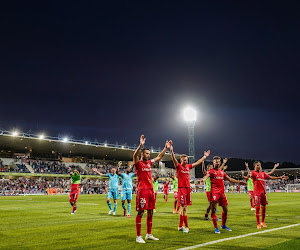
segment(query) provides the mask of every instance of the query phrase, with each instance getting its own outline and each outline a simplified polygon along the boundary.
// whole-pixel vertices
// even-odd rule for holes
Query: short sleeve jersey
[[[186,187],[190,187],[190,169],[192,168],[192,164],[188,164],[184,166],[179,163],[178,164],[177,168],[176,166],[176,170],[178,181],[178,187],[181,188]]]
[[[266,193],[265,184],[265,179],[269,179],[270,177],[269,175],[263,172],[259,172],[253,171],[251,172],[252,176],[251,178],[252,178],[254,185],[254,193],[257,194]]]
[[[117,174],[113,174],[110,173],[105,175],[107,177],[109,177],[109,185],[108,189],[118,189],[119,183],[119,176]]]
[[[122,173],[121,176],[122,180],[121,178],[122,182],[122,190],[132,190],[132,178],[133,178],[135,174],[133,173],[128,173],[130,174],[124,173]]]
[[[227,175],[224,171],[220,170],[213,169],[209,170],[208,174],[210,178],[211,182],[211,192],[214,193],[225,193],[224,182],[224,178],[228,176]]]
[[[151,167],[154,162],[154,159],[150,160],[149,159],[146,163],[142,161],[140,161],[135,164],[136,174],[138,178],[138,184],[137,188],[138,190],[143,189],[153,189],[152,176]]]

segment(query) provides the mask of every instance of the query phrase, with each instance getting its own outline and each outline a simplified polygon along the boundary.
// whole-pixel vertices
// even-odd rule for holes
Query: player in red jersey
[[[218,155],[213,158],[213,169],[209,170],[206,175],[203,179],[203,181],[207,181],[205,180],[210,177],[211,183],[211,195],[212,199],[211,204],[211,216],[215,229],[215,233],[220,233],[220,232],[217,225],[217,221],[216,210],[218,202],[220,207],[221,206],[223,210],[222,215],[222,223],[221,227],[222,229],[226,229],[228,231],[232,231],[231,229],[226,226],[227,215],[228,211],[227,206],[228,204],[227,199],[225,193],[224,183],[224,179],[234,183],[238,183],[243,185],[247,185],[245,181],[239,181],[229,177],[224,171],[219,169],[219,168],[221,164],[221,159]]]
[[[152,225],[153,209],[155,209],[155,201],[153,188],[151,168],[151,165],[158,162],[162,159],[168,148],[170,148],[172,141],[167,141],[164,148],[160,154],[156,157],[150,161],[150,149],[145,149],[141,150],[141,149],[145,143],[146,139],[142,134],[140,138],[140,143],[133,156],[133,162],[135,166],[136,172],[138,179],[137,191],[136,200],[136,210],[138,213],[136,217],[136,229],[137,233],[136,242],[141,243],[145,243],[141,235],[141,220],[145,210],[147,210],[147,233],[145,239],[148,240],[160,240],[154,237],[151,233]],[[138,156],[140,151],[141,151],[141,159],[139,160]]]
[[[166,203],[168,199],[169,189],[169,182],[171,182],[167,179],[166,179],[163,184],[164,186],[163,185],[164,200],[165,204]]]
[[[73,211],[70,213],[73,214],[76,212],[77,208],[77,201],[80,190],[79,192],[79,185],[81,180],[81,176],[79,172],[75,168],[74,172],[70,172],[71,182],[71,188],[69,197],[69,201],[72,207],[73,207]]]
[[[212,199],[211,192],[211,183],[210,178],[208,178],[205,183],[206,185],[205,184],[206,193],[209,205],[208,205],[204,219],[207,220],[209,220],[209,218],[208,216],[211,209],[211,203]],[[206,163],[202,162],[202,168],[203,176],[205,176],[209,170],[213,168],[213,163],[209,163],[207,166],[207,172],[205,169],[205,164]],[[227,163],[228,159],[227,158],[223,159],[223,162],[219,169],[225,171],[227,168],[228,167],[224,165]],[[217,217],[217,221],[219,220]],[[216,212],[218,212],[217,210]]]
[[[192,205],[191,195],[190,180],[190,169],[191,169],[201,164],[210,154],[210,150],[204,152],[204,156],[199,160],[196,162],[192,164],[188,164],[188,156],[186,155],[182,155],[180,156],[180,160],[181,162],[179,163],[176,158],[173,150],[173,146],[171,145],[170,149],[173,162],[176,170],[178,181],[178,196],[180,200],[180,204],[182,208],[180,216],[180,220],[179,224],[178,231],[183,231],[184,233],[188,233],[189,231],[188,221],[187,216],[187,207],[188,205]],[[185,227],[183,227],[183,222],[185,225]]]
[[[254,185],[254,201],[256,209],[256,211],[257,229],[261,229],[261,226],[266,227],[267,227],[264,220],[265,220],[266,212],[266,206],[268,202],[266,194],[265,181],[267,179],[279,179],[286,180],[289,178],[285,175],[277,177],[271,176],[267,173],[263,172],[262,171],[261,163],[258,161],[253,162],[254,169],[255,170],[251,172],[248,166],[248,164],[245,164],[248,172],[250,175],[253,181]],[[262,220],[260,224],[260,221],[260,205],[262,209]],[[274,170],[275,171],[276,167]]]

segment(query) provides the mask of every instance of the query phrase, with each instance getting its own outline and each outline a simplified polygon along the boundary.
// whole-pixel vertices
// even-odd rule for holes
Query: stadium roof
[[[52,152],[59,153],[64,157],[85,157],[97,159],[114,160],[124,160],[128,161],[132,160],[133,153],[135,149],[133,146],[109,144],[105,142],[100,143],[98,142],[92,142],[63,138],[47,137],[41,138],[39,135],[22,133],[23,134],[18,134],[0,129],[0,150],[5,150],[17,153],[26,153],[30,152],[37,153],[48,153]],[[155,149],[151,147],[150,149],[151,153],[151,157],[157,156],[162,149]],[[167,153],[162,160],[167,161],[171,160],[171,155]]]

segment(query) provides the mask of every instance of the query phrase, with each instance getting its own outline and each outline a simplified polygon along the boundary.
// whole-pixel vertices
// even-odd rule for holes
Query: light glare
[[[186,109],[185,107],[184,114],[184,119],[187,121],[196,121],[196,111],[192,108],[191,107],[187,107]]]

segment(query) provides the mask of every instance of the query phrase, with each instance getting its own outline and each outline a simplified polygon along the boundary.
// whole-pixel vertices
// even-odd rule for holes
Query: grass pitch
[[[162,194],[159,194],[153,221],[152,235],[159,237],[159,241],[149,241],[145,244],[139,244],[135,242],[136,233],[135,226],[135,196],[133,197],[132,218],[122,217],[123,212],[120,199],[118,200],[117,215],[113,216],[107,215],[109,210],[106,201],[106,195],[80,195],[78,199],[78,208],[75,214],[71,215],[72,208],[69,204],[67,195],[48,196],[0,197],[0,249],[120,249],[176,249],[225,238],[257,232],[254,211],[250,211],[249,199],[247,194],[227,194],[229,211],[227,225],[234,231],[230,232],[221,230],[221,235],[215,234],[212,222],[203,220],[207,204],[206,194],[202,193],[192,194],[193,205],[188,208],[188,221],[191,233],[185,234],[178,231],[179,215],[173,213],[173,194],[170,194],[168,203],[164,203]],[[204,247],[211,249],[300,249],[300,226],[218,243]],[[268,201],[266,223],[268,228],[264,230],[300,223],[300,193],[272,193],[268,195]],[[142,221],[142,236],[146,235],[146,215]],[[221,208],[217,215],[221,218]],[[219,227],[222,222],[218,222]]]

